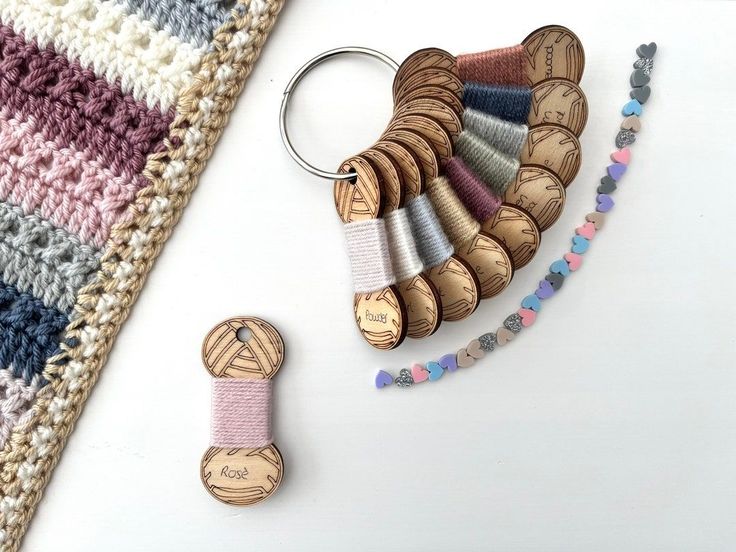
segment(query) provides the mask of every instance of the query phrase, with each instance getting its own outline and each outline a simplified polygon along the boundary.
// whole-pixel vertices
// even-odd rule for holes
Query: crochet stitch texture
[[[153,264],[187,202],[283,4],[283,0],[1,0],[0,6],[0,488],[0,551],[17,550],[53,468],[118,333]]]

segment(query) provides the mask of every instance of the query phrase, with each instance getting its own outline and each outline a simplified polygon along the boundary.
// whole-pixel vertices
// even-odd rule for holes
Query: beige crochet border
[[[48,362],[45,373],[51,383],[38,393],[30,414],[17,426],[0,454],[0,548],[3,552],[17,550],[60,454],[107,357],[117,334],[138,295],[155,260],[180,217],[224,127],[237,99],[285,0],[237,0],[246,10],[238,12],[215,33],[210,52],[206,54],[193,84],[181,94],[164,152],[150,155],[144,173],[151,183],[140,192],[130,208],[130,220],[114,228],[99,270],[93,283],[80,291],[75,308],[75,319],[67,328],[64,342],[72,338],[76,344]]]

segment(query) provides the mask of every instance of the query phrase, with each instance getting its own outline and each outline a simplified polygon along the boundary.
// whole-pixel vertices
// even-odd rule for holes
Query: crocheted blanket
[[[281,0],[0,0],[0,451],[0,547],[15,551],[55,464],[117,334],[154,261],[184,208],[282,5]]]

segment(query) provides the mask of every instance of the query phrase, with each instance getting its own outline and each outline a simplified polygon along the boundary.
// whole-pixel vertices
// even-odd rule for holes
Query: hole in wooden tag
[[[242,342],[246,343],[252,339],[253,335],[251,331],[248,327],[243,326],[237,330],[236,335],[237,339]]]

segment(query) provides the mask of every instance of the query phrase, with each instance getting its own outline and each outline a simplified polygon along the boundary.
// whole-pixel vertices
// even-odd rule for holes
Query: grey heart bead
[[[554,273],[549,273],[545,278],[550,284],[555,291],[558,291],[562,287],[564,283],[565,277],[560,274]]]
[[[650,76],[653,69],[654,63],[652,59],[648,58],[639,58],[634,62],[633,67],[636,69],[641,69],[646,75]]]
[[[406,369],[401,369],[399,375],[395,379],[395,384],[399,387],[407,388],[413,385],[414,381],[412,376],[410,370]]]
[[[597,189],[598,193],[605,194],[609,194],[617,189],[617,185],[615,180],[611,176],[606,175],[601,179],[601,183]]]
[[[523,327],[521,320],[521,316],[517,313],[513,313],[504,320],[503,324],[506,328],[514,333],[520,333]]]
[[[617,148],[621,148],[625,147],[634,143],[636,139],[635,133],[630,130],[620,130],[616,137],[615,142]]]
[[[497,340],[496,334],[491,332],[484,334],[478,338],[480,345],[482,350],[489,352],[494,350]]]
[[[651,88],[647,85],[646,85],[639,88],[635,88],[630,91],[630,97],[637,100],[641,105],[645,104],[649,97],[651,92]]]
[[[642,44],[637,48],[636,52],[640,57],[647,58],[653,58],[657,50],[657,44],[654,42],[647,44]]]
[[[632,87],[636,88],[641,87],[645,85],[650,81],[650,77],[645,74],[643,70],[637,69],[632,72],[630,79],[630,83]]]

